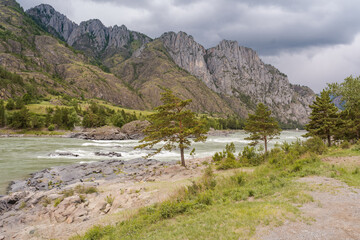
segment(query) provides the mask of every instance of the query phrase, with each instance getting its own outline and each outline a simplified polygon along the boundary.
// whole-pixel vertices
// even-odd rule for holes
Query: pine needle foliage
[[[338,116],[337,112],[338,110],[335,105],[331,102],[330,95],[330,91],[323,90],[320,95],[316,97],[316,99],[312,105],[310,105],[312,112],[310,116],[310,122],[304,128],[309,132],[304,136],[317,136],[324,140],[327,140],[329,146],[331,146],[331,137],[335,134],[336,130],[336,124],[338,121]]]
[[[140,141],[141,145],[134,147],[137,148],[153,148],[157,143],[162,145],[146,157],[149,157],[159,153],[163,150],[171,151],[177,148],[180,149],[181,159],[181,165],[185,167],[184,150],[190,148],[191,144],[190,138],[193,138],[193,141],[198,142],[200,141],[205,142],[207,137],[205,135],[207,131],[205,122],[197,118],[195,113],[185,108],[191,103],[192,99],[182,100],[175,96],[171,90],[167,89],[162,94],[161,100],[164,104],[153,109],[157,112],[147,117],[151,124],[144,130],[145,137]]]
[[[271,117],[271,111],[263,103],[259,103],[256,108],[255,114],[249,114],[247,119],[245,123],[245,129],[244,127],[246,133],[250,133],[250,137],[244,138],[247,140],[251,140],[252,142],[250,145],[254,146],[258,144],[260,140],[264,142],[265,152],[267,154],[267,145],[269,141],[275,138],[280,134],[281,130],[279,124],[275,118]]]

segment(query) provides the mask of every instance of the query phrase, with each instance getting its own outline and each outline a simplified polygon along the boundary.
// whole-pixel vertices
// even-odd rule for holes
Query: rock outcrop
[[[83,132],[73,133],[68,137],[77,138],[91,140],[121,140],[136,139],[140,139],[144,137],[143,131],[150,123],[147,121],[136,120],[126,124],[121,128],[114,127],[110,126],[106,126],[90,130],[86,129]]]
[[[79,26],[70,20],[64,15],[56,11],[52,6],[45,4],[41,4],[35,8],[31,8],[26,12],[31,16],[36,16],[35,20],[39,24],[45,27],[47,31],[54,35],[59,36],[63,40],[67,42],[72,32]]]
[[[292,121],[305,124],[310,113],[309,104],[314,100],[315,94],[308,88],[300,86],[294,86],[289,83],[287,76],[274,67],[270,65],[263,63],[255,51],[249,48],[239,46],[236,41],[223,40],[215,47],[206,50],[203,46],[195,42],[193,38],[185,33],[181,32],[177,33],[169,32],[162,35],[161,39],[172,58],[178,65],[202,80],[207,86],[216,92],[230,96],[234,96],[244,102],[248,107],[253,109],[257,103],[262,102],[266,104],[281,121],[286,122]]]

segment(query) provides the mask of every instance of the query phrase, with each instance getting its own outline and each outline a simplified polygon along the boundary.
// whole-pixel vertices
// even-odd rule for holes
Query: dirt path
[[[360,189],[352,188],[337,180],[330,178],[314,176],[299,179],[300,182],[310,185],[313,190],[308,192],[313,198],[314,202],[303,205],[300,209],[304,218],[313,220],[308,221],[286,222],[281,226],[276,228],[261,230],[255,237],[256,239],[269,240],[313,240],[317,239],[326,240],[356,240],[360,239]]]

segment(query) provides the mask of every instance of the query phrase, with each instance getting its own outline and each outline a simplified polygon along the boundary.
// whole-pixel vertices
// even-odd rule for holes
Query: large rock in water
[[[105,126],[103,127],[94,129],[88,132],[84,132],[80,133],[75,133],[70,136],[70,137],[75,138],[87,139],[94,140],[123,140],[128,139],[127,135],[121,132],[120,128],[109,126]]]
[[[150,125],[150,122],[146,121],[137,120],[126,124],[121,128],[121,132],[126,134],[127,135],[129,139],[139,139],[144,137],[143,131],[146,127]]]
[[[90,131],[85,130],[84,132],[78,133],[74,133],[69,136],[72,138],[77,138],[93,140],[117,140],[136,139],[140,139],[144,137],[143,131],[150,123],[147,121],[136,120],[126,124],[121,128],[110,126],[106,126],[99,128],[94,129]]]

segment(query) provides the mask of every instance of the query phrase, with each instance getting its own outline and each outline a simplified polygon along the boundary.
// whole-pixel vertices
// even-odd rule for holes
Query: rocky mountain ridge
[[[270,65],[263,63],[255,51],[249,48],[239,46],[236,41],[223,40],[216,46],[206,50],[202,45],[196,43],[192,37],[183,32],[175,33],[171,31],[162,35],[161,39],[172,58],[178,65],[204,81],[207,86],[218,93],[224,94],[238,98],[248,105],[252,109],[256,103],[262,102],[268,106],[280,120],[285,121],[287,119],[293,121],[298,121],[303,124],[307,121],[307,117],[311,111],[308,106],[313,100],[315,95],[309,88],[298,86],[294,86],[289,83],[287,76],[274,67]]]
[[[28,15],[46,31],[63,40],[69,45],[82,52],[93,61],[107,67],[107,71],[112,73],[133,92],[137,94],[136,104],[132,103],[131,107],[146,109],[150,109],[160,104],[160,92],[163,87],[171,88],[180,97],[193,99],[193,110],[206,113],[235,114],[244,117],[255,109],[257,103],[264,102],[272,111],[276,117],[284,123],[306,123],[310,112],[308,105],[312,103],[315,95],[310,88],[290,84],[287,76],[274,67],[263,62],[254,50],[241,46],[235,41],[223,40],[217,46],[207,49],[195,41],[193,37],[183,32],[176,33],[172,32],[165,33],[157,39],[153,40],[143,34],[131,31],[124,26],[105,27],[100,20],[95,19],[83,22],[78,25],[48,5],[42,4],[27,11]],[[64,75],[67,68],[54,68],[60,75]],[[110,92],[102,93],[98,92],[98,97],[103,98]],[[126,99],[132,98],[129,94]],[[122,105],[128,107],[128,103]]]
[[[88,55],[101,59],[108,58],[118,53],[122,54],[125,58],[130,57],[132,52],[141,46],[151,41],[151,39],[145,35],[137,32],[128,30],[125,25],[109,27],[105,27],[99,19],[93,19],[82,22],[78,25],[70,20],[64,15],[56,11],[52,6],[46,4],[42,4],[26,11],[34,20],[50,32],[56,36],[60,36],[60,38],[76,49],[84,52]]]

